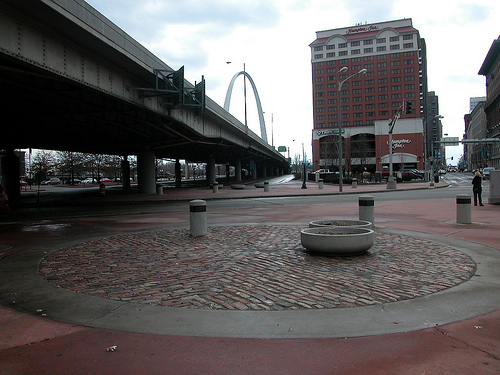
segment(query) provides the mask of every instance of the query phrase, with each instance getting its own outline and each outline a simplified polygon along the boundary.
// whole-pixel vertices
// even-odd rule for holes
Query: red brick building
[[[420,37],[417,29],[413,28],[411,19],[398,20],[372,24],[368,24],[317,32],[317,38],[311,45],[314,124],[312,140],[314,169],[325,168],[338,171],[339,159],[338,137],[340,116],[342,117],[343,163],[345,171],[380,171],[386,163],[388,148],[385,139],[388,129],[387,124],[405,101],[410,101],[412,110],[408,115],[404,107],[400,119],[394,129],[394,140],[403,139],[410,140],[410,143],[402,143],[394,149],[394,160],[402,160],[400,164],[395,164],[395,170],[402,168],[424,169],[424,135],[423,127],[426,110],[427,83],[425,41]],[[354,74],[365,68],[367,74]],[[408,129],[417,133],[408,134]],[[343,81],[340,91],[338,85]],[[401,121],[412,118],[410,122]]]

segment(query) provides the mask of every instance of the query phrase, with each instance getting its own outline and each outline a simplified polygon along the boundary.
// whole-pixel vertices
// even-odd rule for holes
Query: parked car
[[[332,173],[329,169],[320,169],[314,172],[316,174],[321,174]]]
[[[107,178],[101,178],[100,181],[102,183],[107,182],[111,182],[111,179]]]
[[[61,180],[59,178],[53,177],[41,182],[42,185],[52,185],[61,184]]]
[[[95,183],[96,181],[96,180],[91,178],[87,178],[83,180],[82,183],[87,184]]]
[[[398,170],[397,175],[398,179],[404,181],[409,181],[417,179],[423,179],[423,176],[418,170],[414,169],[403,169],[399,171]]]
[[[483,170],[483,179],[489,179],[490,174],[490,170],[491,171],[496,169],[493,167],[485,167]]]

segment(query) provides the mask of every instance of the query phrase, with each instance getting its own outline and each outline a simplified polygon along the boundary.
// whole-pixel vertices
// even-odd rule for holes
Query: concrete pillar
[[[374,197],[370,195],[361,195],[358,200],[359,204],[359,220],[367,221],[372,223],[373,226],[375,224],[374,205]]]
[[[122,173],[122,185],[123,189],[128,190],[129,190],[131,185],[130,182],[130,163],[127,155],[124,155],[121,163]]]
[[[254,166],[252,170],[252,178],[255,179],[257,178],[257,163],[253,162],[253,166]]]
[[[264,183],[264,192],[269,192],[270,188],[269,183],[270,182],[266,181]]]
[[[181,172],[181,167],[179,159],[176,159],[175,166],[175,186],[178,188],[182,187],[181,186],[182,177]]]
[[[262,170],[262,177],[266,178],[267,176],[267,163],[265,162],[263,162],[261,166]]]
[[[235,178],[237,182],[241,182],[242,180],[242,168],[241,161],[239,158],[236,162],[235,169]]]
[[[218,182],[216,181],[214,182],[213,183],[213,193],[218,193]]]
[[[156,194],[155,168],[155,156],[153,151],[146,151],[138,154],[137,157],[138,186],[139,193],[148,194]]]
[[[209,158],[206,165],[206,177],[207,185],[211,186],[216,179],[215,163],[215,159],[213,157],[209,157]]]
[[[457,213],[457,217],[456,222],[462,224],[472,224],[471,213],[471,196],[466,194],[460,194],[456,196]]]
[[[186,159],[185,164],[185,178],[188,179],[191,177],[190,174],[190,170],[188,161]]]
[[[3,185],[10,202],[11,206],[20,200],[20,188],[19,171],[20,169],[19,158],[14,152],[14,150],[10,149],[12,150],[7,150],[5,155],[1,159],[1,165],[2,169],[1,174],[2,178],[1,181]]]
[[[206,206],[206,201],[202,200],[194,200],[190,202],[190,232],[191,236],[196,237],[202,236],[207,234],[207,229]]]

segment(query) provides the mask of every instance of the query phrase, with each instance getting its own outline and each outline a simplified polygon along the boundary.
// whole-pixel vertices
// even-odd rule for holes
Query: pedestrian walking
[[[472,181],[473,188],[474,202],[474,206],[477,206],[478,200],[480,206],[484,206],[482,202],[482,196],[481,198],[482,190],[482,177],[480,172],[476,171],[474,177]]]

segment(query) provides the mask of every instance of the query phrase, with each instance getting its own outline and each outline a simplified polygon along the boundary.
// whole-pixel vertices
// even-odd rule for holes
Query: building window
[[[415,68],[411,67],[410,68],[406,68],[404,69],[404,73],[411,73],[415,72]]]
[[[327,63],[328,66],[335,65],[336,65],[336,61],[334,60],[329,60]]]
[[[401,77],[391,77],[391,82],[395,83],[396,82],[401,82]]]
[[[378,96],[378,100],[386,100],[388,99],[388,95],[387,94],[383,94]]]
[[[404,52],[403,56],[406,57],[414,56],[414,51],[407,51],[409,52]]]
[[[314,51],[322,51],[324,47],[322,46],[315,46],[314,49]]]
[[[378,76],[383,76],[387,75],[387,70],[379,70],[377,73]]]
[[[327,88],[329,89],[336,88],[336,83],[329,83],[328,85],[327,83]]]
[[[353,89],[352,92],[352,94],[360,94],[362,93],[362,89]]]
[[[365,61],[373,61],[374,60],[374,56],[367,56],[363,59],[365,59]]]
[[[374,117],[376,114],[376,112],[366,112],[366,116],[369,117]]]
[[[360,49],[355,49],[351,51],[352,55],[355,55],[360,54]]]
[[[369,40],[364,40],[363,43],[363,45],[372,45],[373,43],[373,39],[367,39]]]
[[[405,43],[404,45],[403,43],[403,48],[406,49],[414,48],[413,47],[413,43]]]
[[[337,95],[336,91],[328,91],[328,96],[336,96]]]
[[[322,113],[325,112],[325,108],[323,107],[319,107],[321,108],[316,108],[316,112],[318,113]]]
[[[390,48],[390,50],[396,50],[400,49],[400,45],[391,45]]]
[[[319,84],[315,86],[315,89],[318,90],[324,89],[324,84]]]
[[[386,38],[377,38],[377,44],[384,43],[386,42]]]
[[[415,79],[415,77],[413,76],[405,76],[405,79],[403,80],[408,81],[414,81]]]
[[[402,98],[402,94],[400,93],[395,93],[391,95],[392,100],[393,99],[397,99]]]
[[[339,43],[338,46],[338,48],[346,48],[348,47],[347,44],[348,43]]]
[[[351,60],[354,64],[354,62],[358,63],[356,62],[361,62],[361,58],[359,57],[354,57],[356,58],[352,58]]]
[[[372,69],[374,68],[374,64],[372,63],[368,63],[370,64],[365,64],[364,68],[365,67],[367,69]]]
[[[317,75],[322,74],[324,73],[324,69],[317,69],[319,70],[315,70],[315,74]]]
[[[325,57],[330,58],[335,57],[335,52],[331,52],[326,54],[327,56]]]
[[[379,92],[384,92],[388,91],[388,87],[386,86],[380,86],[378,89]]]
[[[316,126],[316,128],[324,128],[325,126],[325,124],[323,123],[317,123]]]
[[[365,101],[373,101],[375,100],[375,96],[373,95],[369,96],[367,96],[365,97]]]
[[[327,102],[329,104],[335,104],[337,103],[337,99],[333,98],[335,99],[328,99]]]
[[[315,62],[314,65],[316,67],[320,67],[324,65],[324,63],[322,62]]]
[[[339,56],[344,56],[348,55],[348,51],[340,51],[339,54]]]
[[[316,105],[324,105],[325,103],[325,101],[323,100],[317,100],[316,103]]]
[[[404,64],[407,65],[412,65],[414,64],[414,60],[412,59],[406,59],[408,60],[404,60]]]
[[[360,41],[355,41],[351,42],[351,47],[361,46],[360,45]]]
[[[339,62],[339,64],[348,64],[349,60],[348,62],[348,59],[340,59]]]
[[[324,77],[320,76],[321,77],[315,77],[315,82],[322,82],[324,81]]]
[[[394,37],[390,37],[390,42],[394,42],[399,41],[399,36],[392,36]]]
[[[328,107],[328,112],[337,112],[338,110],[336,106],[332,107]],[[336,119],[336,116],[336,115],[329,115],[329,120],[330,118],[330,116],[335,116],[335,117],[331,117],[334,119]]]
[[[389,111],[379,111],[379,116],[385,116],[383,117],[388,116],[389,116]]]
[[[375,92],[375,88],[373,87],[367,87],[369,88],[365,88],[365,93],[371,93]]]
[[[391,61],[391,66],[399,66],[401,65],[401,61],[399,60],[393,60],[395,61]]]
[[[401,74],[401,69],[391,69],[391,74]]]
[[[353,113],[353,118],[358,118],[363,117],[362,113],[358,112],[354,112],[356,113]]]
[[[406,84],[405,87],[406,90],[411,90],[415,89],[415,84]]]
[[[368,109],[374,109],[375,107],[375,103],[369,103],[371,104],[366,104],[365,108]]]
[[[329,50],[335,49],[335,45],[334,44],[332,45],[328,45],[327,44],[326,49]]]
[[[373,48],[364,48],[364,53],[372,53],[373,52]]]
[[[401,89],[401,85],[393,85],[392,87],[391,85],[391,90],[394,91],[402,90]]]
[[[362,105],[353,105],[353,110],[360,110],[362,109]],[[361,101],[362,98],[360,96],[359,100],[360,99],[359,101]],[[356,101],[358,100],[353,100]]]
[[[378,46],[377,48],[377,52],[381,52],[386,51],[386,46]]]
[[[313,56],[315,57],[313,58],[318,59],[322,59],[323,58],[323,54],[317,54]]]
[[[393,59],[398,58],[400,57],[400,53],[391,53],[391,58]]]
[[[378,79],[378,84],[384,84],[388,83],[388,79],[386,78],[381,78],[383,79]]]
[[[321,121],[326,119],[325,115],[318,115],[316,118],[317,121]]]
[[[365,85],[373,85],[375,83],[374,79],[368,79],[370,80],[365,80]]]
[[[376,64],[378,65],[377,66],[378,68],[385,67],[387,66],[387,62],[381,62]]]
[[[336,72],[336,68],[328,68],[327,71],[327,73],[335,73]]]
[[[387,59],[387,55],[385,54],[379,54],[381,55],[377,55],[377,59],[379,60],[383,60]]]
[[[408,35],[403,35],[403,40],[413,40],[414,34],[406,34]]]
[[[389,106],[390,105],[386,102],[382,102],[384,103],[379,103],[379,108],[388,108]]]
[[[317,92],[315,95],[315,97],[324,97],[324,92]]]

